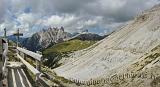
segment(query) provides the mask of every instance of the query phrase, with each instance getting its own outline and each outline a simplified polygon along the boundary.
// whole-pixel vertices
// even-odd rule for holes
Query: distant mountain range
[[[13,41],[16,42],[17,41],[17,37],[13,35],[9,35],[11,36],[7,36],[8,39]],[[20,44],[21,43],[26,39],[28,38],[20,37],[19,40]]]
[[[21,45],[29,50],[34,51],[39,51],[44,49],[57,43],[63,42],[64,41],[76,39],[83,40],[90,40],[95,41],[100,40],[104,38],[104,36],[101,36],[97,34],[91,33],[86,32],[73,34],[66,32],[65,32],[63,27],[59,28],[54,28],[56,27],[51,28],[50,26],[50,28],[43,30],[34,34],[30,37],[26,38],[22,38],[20,37],[19,41]],[[13,41],[16,42],[17,40],[18,39],[14,36],[12,36],[14,35],[8,36],[8,39]]]

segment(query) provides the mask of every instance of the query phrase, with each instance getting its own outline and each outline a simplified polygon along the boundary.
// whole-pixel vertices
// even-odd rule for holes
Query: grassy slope
[[[57,53],[63,53],[75,51],[83,49],[88,47],[94,44],[96,42],[94,41],[88,41],[74,40],[70,40],[72,41],[67,41],[53,46],[43,51],[44,54],[46,55],[50,53],[56,52]]]
[[[71,40],[69,41],[63,42],[48,48],[43,51],[43,55],[47,58],[48,58],[48,61],[44,62],[44,64],[50,67],[51,67],[54,65],[52,64],[56,64],[62,57],[67,57],[70,52],[71,54],[71,52],[84,49],[94,44],[96,41],[87,41],[75,40]],[[56,65],[53,67],[56,67],[60,65]]]

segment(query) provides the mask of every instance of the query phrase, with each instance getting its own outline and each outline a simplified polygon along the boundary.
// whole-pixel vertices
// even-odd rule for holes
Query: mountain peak
[[[71,37],[71,34],[64,31],[64,28],[60,27],[62,28],[59,28],[51,27],[47,29],[43,29],[43,30],[32,35],[31,37],[24,41],[24,47],[28,48],[30,50],[34,51],[41,50],[48,47],[49,46],[59,42],[63,41],[64,37],[65,38]]]

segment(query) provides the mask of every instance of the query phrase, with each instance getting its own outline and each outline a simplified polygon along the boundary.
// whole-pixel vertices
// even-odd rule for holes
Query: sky
[[[19,27],[21,32],[23,32],[25,37],[29,37],[30,36],[34,33],[43,29],[45,29],[49,27],[59,27],[63,26],[65,30],[66,31],[71,33],[78,32],[88,29],[91,32],[97,33],[102,35],[111,32],[121,25],[132,19],[137,15],[143,11],[152,7],[160,2],[159,0],[0,0],[0,36],[4,35],[3,34],[3,30],[6,26],[8,36],[9,35],[12,35]]]

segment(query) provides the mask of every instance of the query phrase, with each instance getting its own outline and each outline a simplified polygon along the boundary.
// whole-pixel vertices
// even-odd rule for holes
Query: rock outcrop
[[[59,28],[61,29],[55,28],[50,28],[46,30],[41,31],[34,34],[30,37],[23,41],[23,46],[30,50],[35,51],[41,50],[46,48],[50,46],[51,45],[56,44],[54,43],[58,43],[62,41],[63,41],[64,38],[68,38],[72,36],[70,35],[72,34],[65,32],[63,27]]]

